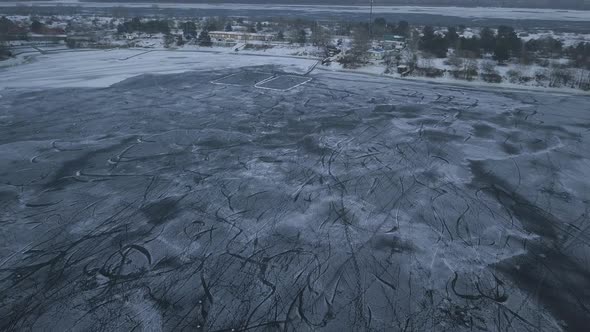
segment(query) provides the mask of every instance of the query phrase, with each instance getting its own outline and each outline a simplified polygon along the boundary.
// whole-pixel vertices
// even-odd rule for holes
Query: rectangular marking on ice
[[[282,75],[264,81],[256,84],[255,87],[263,89],[279,91],[288,91],[307,83],[313,79],[311,78],[302,76],[292,75]]]
[[[259,83],[262,83],[274,77],[274,75],[270,73],[260,72],[250,72],[246,71],[244,72],[240,72],[233,74],[211,81],[211,83],[216,84],[222,85],[245,86],[253,86]]]

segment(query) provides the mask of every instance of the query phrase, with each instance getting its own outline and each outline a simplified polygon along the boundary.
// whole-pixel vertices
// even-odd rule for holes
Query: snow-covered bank
[[[161,74],[178,73],[196,70],[211,70],[261,65],[275,65],[287,72],[304,74],[317,62],[317,58],[305,58],[291,55],[289,49],[271,49],[269,53],[262,51],[240,52],[236,53],[221,47],[207,48],[197,47],[186,49],[173,50],[157,49],[78,50],[65,52],[57,51],[42,55],[28,55],[0,63],[0,74],[4,78],[0,83],[0,89],[9,88],[97,87],[106,87],[132,77],[144,74]],[[344,69],[339,63],[332,63],[329,67],[317,66],[316,71],[348,72],[399,79],[478,88],[504,89],[589,95],[589,92],[567,87],[548,87],[517,84],[506,81],[499,83],[489,83],[478,79],[470,81],[455,79],[448,75],[438,78],[414,76],[402,77],[398,74],[386,74],[383,65],[374,64],[354,69]]]
[[[466,80],[455,78],[447,71],[442,77],[435,77],[417,76],[411,75],[403,77],[397,73],[386,73],[386,69],[383,64],[372,63],[353,69],[345,69],[341,64],[332,62],[328,67],[319,65],[318,70],[337,72],[345,72],[370,75],[411,81],[437,83],[438,84],[490,89],[505,89],[527,91],[532,91],[573,94],[590,95],[590,91],[585,91],[581,89],[564,86],[558,87],[536,84],[536,82],[520,83],[510,83],[506,77],[507,73],[510,69],[518,68],[525,73],[533,73],[543,68],[536,66],[512,66],[498,67],[498,72],[504,80],[500,83],[495,83],[487,82],[478,76],[471,80]],[[435,68],[446,70],[451,69],[444,65],[442,59],[435,59]]]
[[[0,61],[0,69],[5,68],[21,65],[27,62],[31,56],[30,54],[18,54],[18,55],[2,61]]]

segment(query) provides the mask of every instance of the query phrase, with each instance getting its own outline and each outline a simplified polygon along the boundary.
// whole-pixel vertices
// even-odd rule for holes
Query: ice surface
[[[374,6],[372,11],[376,14],[425,14],[480,19],[542,20],[555,21],[590,21],[590,11],[577,10],[535,9],[531,8],[467,7],[391,6]],[[353,13],[366,14],[367,6],[306,5],[236,4],[170,3],[157,3],[158,8],[162,8],[216,10],[225,10],[230,9],[236,11],[256,10],[273,11],[284,13],[294,12],[313,13],[330,13],[334,14]],[[0,2],[1,6],[21,6],[25,5],[44,6],[71,5],[96,8],[123,6],[133,8],[150,8],[155,4],[148,1],[140,3],[113,2],[109,3],[101,2],[83,2],[63,0],[55,1],[10,1]]]
[[[0,104],[0,311],[0,330],[148,330],[239,331],[244,330],[335,331],[457,331],[490,330],[527,331],[584,330],[589,319],[590,277],[588,269],[590,166],[590,118],[588,97],[518,92],[498,92],[401,81],[355,74],[322,72],[311,74],[313,80],[288,92],[210,83],[228,75],[307,68],[308,61],[276,59],[273,66],[242,67],[270,61],[264,57],[241,58],[237,64],[230,55],[187,54],[187,59],[172,58],[165,52],[151,52],[120,62],[134,51],[72,53],[69,58],[46,56],[33,63],[4,71]],[[151,74],[120,80],[145,71]]]
[[[0,88],[44,88],[67,87],[106,87],[123,80],[137,75],[147,73],[156,74],[179,73],[193,70],[238,68],[243,66],[262,65],[276,65],[281,67],[283,71],[298,73],[304,73],[316,60],[302,59],[290,57],[265,57],[250,55],[215,52],[168,51],[164,50],[120,50],[98,51],[91,50],[83,52],[63,52],[37,56],[33,62],[9,68],[0,69],[1,78]]]

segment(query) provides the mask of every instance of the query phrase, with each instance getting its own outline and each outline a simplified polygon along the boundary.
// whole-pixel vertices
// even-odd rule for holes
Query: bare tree
[[[468,58],[464,61],[463,66],[463,77],[467,80],[471,80],[478,75],[478,63],[476,59],[474,58]]]
[[[509,82],[512,83],[519,83],[522,77],[522,73],[520,70],[514,69],[510,69],[512,70],[508,70],[506,74],[507,74]]]
[[[368,51],[370,47],[370,40],[368,28],[362,25],[358,25],[353,31],[352,40],[352,46],[345,56],[342,57],[339,62],[346,68],[353,68],[358,67],[363,64],[367,62],[368,58]]]
[[[307,34],[305,30],[303,29],[296,29],[298,30],[294,30],[289,33],[289,42],[292,43],[296,43],[301,45],[301,46],[305,45],[305,44],[307,40]]]
[[[315,22],[312,27],[311,32],[312,32],[311,37],[311,41],[314,46],[324,47],[328,45],[329,45],[331,38],[330,31],[316,22]]]
[[[165,48],[169,48],[173,46],[175,42],[175,38],[171,35],[165,35],[164,38],[164,46]]]
[[[485,61],[482,61],[480,66],[483,73],[486,74],[491,74],[496,73],[496,65],[493,61],[487,60],[483,60]]]
[[[502,77],[498,72],[496,69],[496,65],[493,61],[487,60],[486,60],[481,63],[482,74],[481,75],[484,81],[491,83],[499,83],[502,81]]]
[[[405,64],[412,70],[416,68],[418,60],[417,53],[414,49],[408,47],[402,51],[400,55],[401,55],[401,61]]]
[[[580,68],[580,69],[576,70],[578,71],[577,76],[578,76],[577,83],[577,87],[581,89],[586,91],[590,91],[590,72]]]
[[[569,68],[563,68],[556,63],[554,63],[549,71],[549,86],[552,87],[570,86],[574,80],[574,76],[572,72],[571,72]]]
[[[430,68],[434,67],[432,58],[428,57],[424,57],[419,60],[418,67],[426,69],[426,68]]]
[[[451,66],[456,70],[460,70],[463,65],[463,60],[461,57],[457,56],[456,52],[453,52],[448,58],[446,61],[447,64]]]

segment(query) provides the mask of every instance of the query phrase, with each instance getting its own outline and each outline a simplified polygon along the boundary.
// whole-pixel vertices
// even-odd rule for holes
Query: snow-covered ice
[[[334,331],[451,331],[535,331],[584,330],[589,320],[590,286],[589,267],[590,117],[588,96],[462,88],[340,72],[315,71],[308,75],[312,80],[289,91],[264,90],[250,85],[211,84],[222,77],[264,78],[256,73],[302,72],[313,60],[209,53],[148,52],[124,50],[77,52],[39,57],[36,62],[1,70],[3,91],[0,100],[0,284],[0,330],[60,330],[241,331],[245,330]]]
[[[37,56],[29,63],[0,70],[3,79],[0,82],[0,88],[40,88],[63,87],[106,87],[128,78],[142,74],[156,74],[181,73],[186,71],[237,68],[244,66],[267,65],[278,65],[286,72],[303,73],[317,61],[306,59],[275,57],[265,57],[253,55],[231,54],[226,47],[224,52],[204,52],[153,50],[124,50],[65,52]]]

